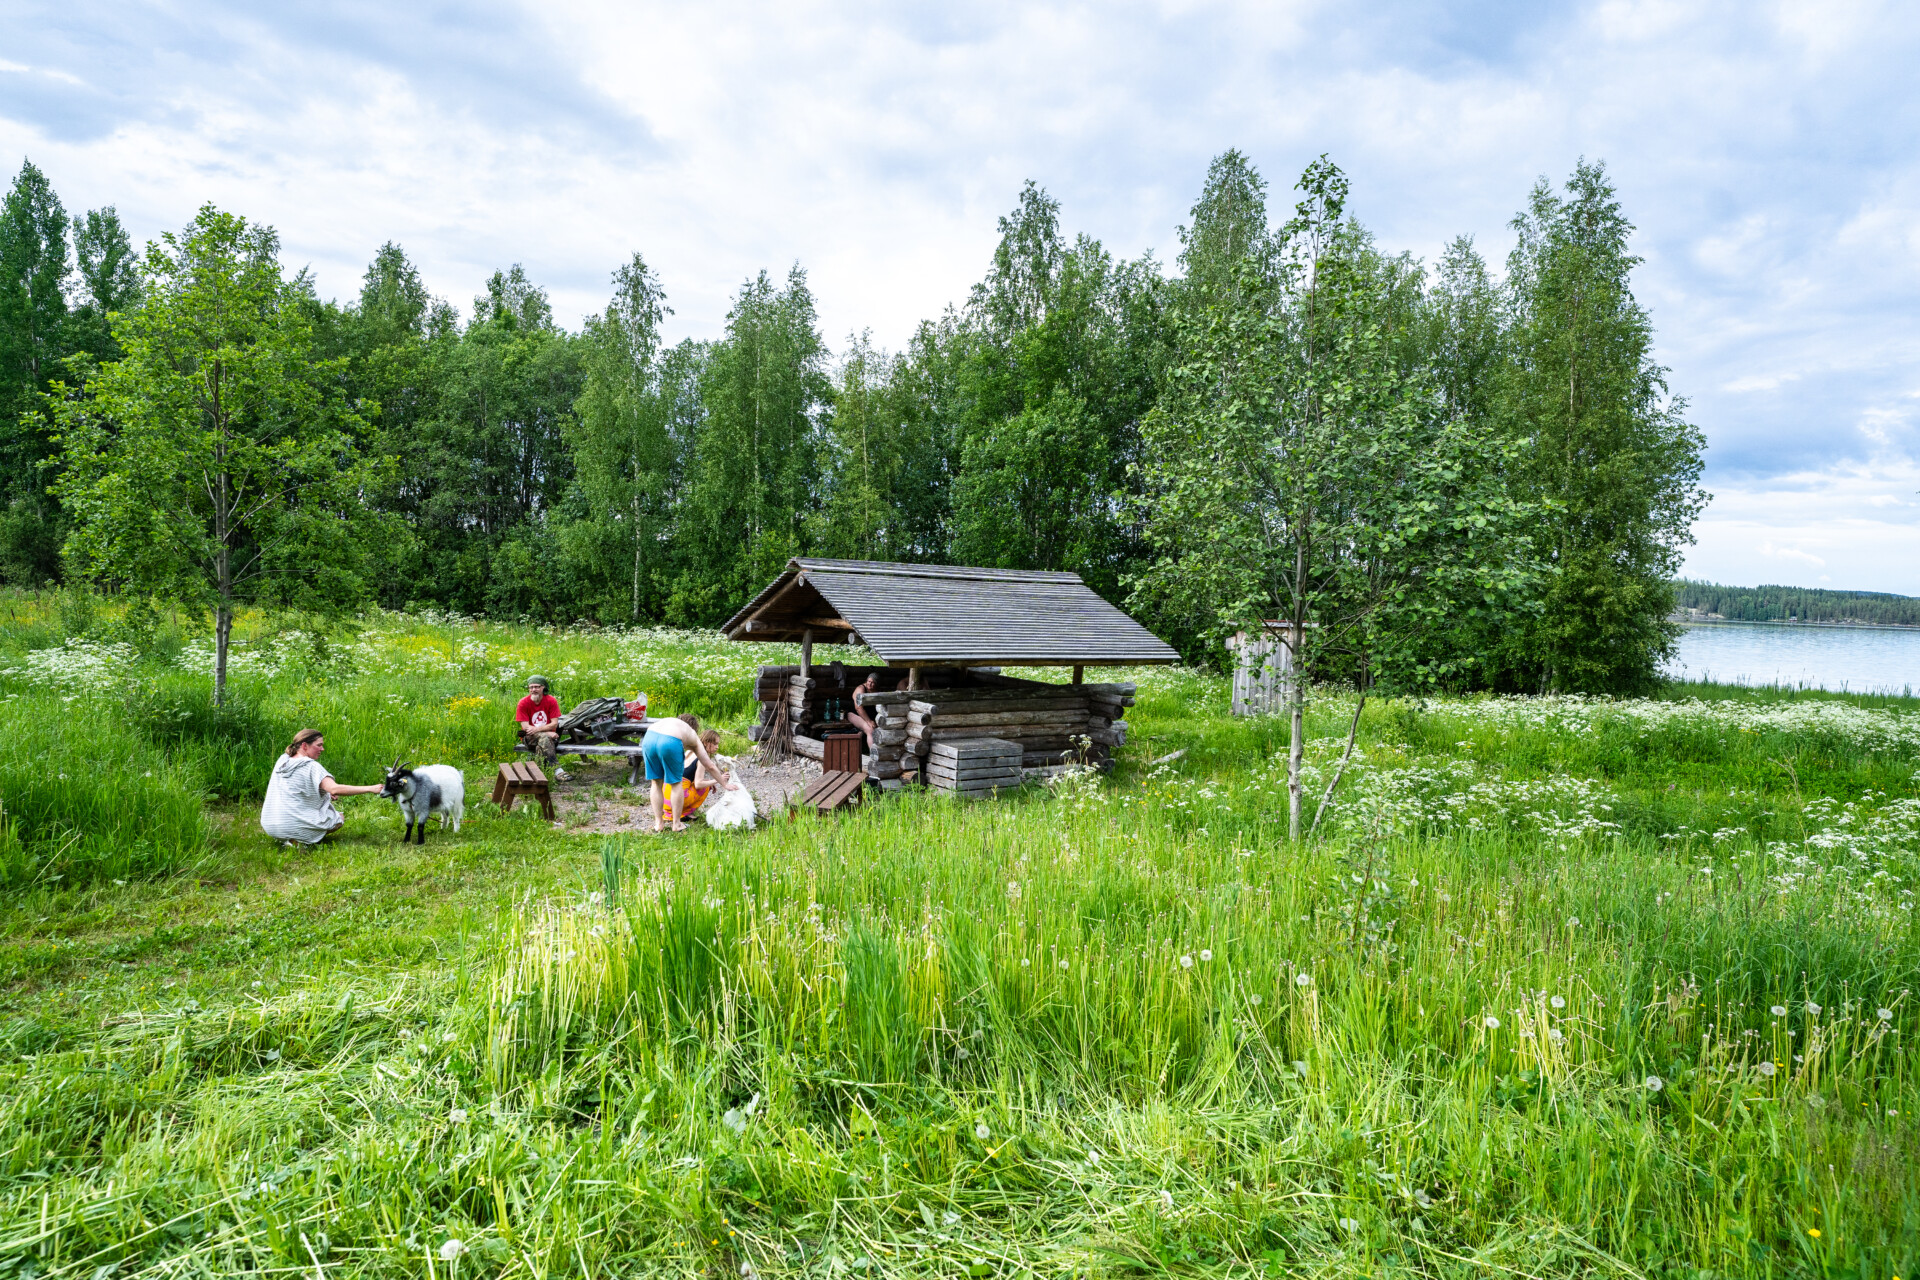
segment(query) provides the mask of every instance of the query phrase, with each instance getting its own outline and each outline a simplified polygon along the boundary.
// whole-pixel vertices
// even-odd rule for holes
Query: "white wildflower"
[[[1645,1088],[1651,1092],[1660,1092],[1664,1087],[1664,1081],[1659,1077],[1655,1075],[1649,1075],[1644,1082]]]
[[[1069,962],[1065,959],[1061,959],[1058,963],[1059,969],[1064,972],[1069,970]]]
[[[1776,1064],[1771,1060],[1759,1062],[1757,1069],[1759,1074],[1764,1077],[1771,1077],[1775,1075],[1777,1071]]]
[[[1296,985],[1302,988],[1308,987],[1312,981],[1311,975],[1304,971],[1297,974],[1294,980]]]
[[[1878,1019],[1884,1022],[1891,1021],[1893,1015],[1891,1010],[1887,1008],[1879,1008],[1877,1012]]]
[[[1809,1001],[1805,1006],[1808,1014],[1812,1016],[1817,1017],[1822,1013],[1822,1006],[1816,1003]]]
[[[1192,955],[1182,955],[1179,960],[1180,968],[1190,970],[1194,963]]]
[[[991,1131],[988,1125],[983,1121],[976,1123],[974,1130],[975,1135],[978,1140],[985,1141],[989,1139],[991,1135]]]
[[[1163,1212],[1172,1210],[1174,1203],[1173,1197],[1170,1190],[1162,1188],[1159,1194],[1161,1208]]]
[[[1202,949],[1198,956],[1201,962],[1210,962],[1213,958],[1213,952],[1209,949]]]
[[[1557,995],[1553,995],[1549,1000],[1550,1006],[1556,1010],[1564,1008],[1566,1003],[1564,997]]]
[[[1548,1029],[1548,1039],[1557,1045],[1564,1040],[1564,1033],[1557,1027]]]
[[[1576,916],[1574,917],[1570,917],[1567,923],[1569,928],[1577,928],[1580,924],[1580,919]]]
[[[468,1119],[468,1112],[462,1108],[455,1107],[450,1110],[449,1115],[449,1119],[450,1123],[457,1125],[466,1123]]]
[[[453,1262],[468,1252],[466,1244],[458,1238],[450,1238],[443,1242],[438,1251],[440,1258],[447,1262]]]
[[[1499,1018],[1494,1015],[1486,1015],[1484,1019],[1484,1026],[1489,1030],[1498,1030],[1501,1024]]]
[[[1771,1006],[1770,1011],[1774,1017],[1785,1017],[1788,1011],[1784,1005],[1775,1005]]]

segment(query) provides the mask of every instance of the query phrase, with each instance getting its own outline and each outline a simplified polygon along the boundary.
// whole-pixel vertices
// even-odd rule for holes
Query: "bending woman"
[[[650,791],[651,808],[655,818],[655,833],[663,831],[670,816],[674,831],[684,831],[686,827],[682,817],[684,763],[686,751],[691,750],[710,776],[722,780],[727,790],[737,790],[740,784],[725,777],[699,736],[700,725],[696,715],[653,720],[642,740],[642,753]]]
[[[332,803],[336,797],[379,793],[381,786],[342,786],[318,760],[324,750],[324,736],[319,730],[303,729],[296,734],[271,773],[260,817],[261,829],[270,836],[284,841],[315,845],[338,829],[345,820]]]

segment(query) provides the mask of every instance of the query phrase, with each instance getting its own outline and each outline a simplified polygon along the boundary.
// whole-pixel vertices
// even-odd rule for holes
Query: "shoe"
[[[557,780],[563,781],[567,781],[571,780],[571,775],[566,769],[555,766],[554,775]]]

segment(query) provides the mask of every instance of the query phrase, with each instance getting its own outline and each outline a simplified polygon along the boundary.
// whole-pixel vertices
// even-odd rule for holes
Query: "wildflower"
[[[1759,1063],[1757,1069],[1759,1074],[1764,1077],[1771,1077],[1775,1075],[1777,1070],[1776,1064],[1769,1060]]]
[[[1099,1164],[1101,1157],[1098,1150],[1089,1148],[1086,1154],[1087,1162],[1091,1165],[1097,1166]]]
[[[740,1266],[740,1274],[744,1280],[754,1280],[758,1273],[750,1261],[743,1261]]]
[[[1182,955],[1179,961],[1180,965],[1183,969],[1190,970],[1193,966],[1194,961],[1192,955]]]
[[[1500,1026],[1500,1021],[1497,1016],[1491,1015],[1487,1015],[1484,1019],[1484,1025],[1489,1030],[1497,1030]]]
[[[1160,1192],[1160,1200],[1162,1211],[1171,1211],[1173,1207],[1173,1199],[1171,1191],[1163,1188]]]
[[[1659,1077],[1655,1075],[1649,1075],[1644,1082],[1646,1089],[1652,1092],[1659,1093],[1664,1087],[1664,1081]]]
[[[1877,1010],[1878,1019],[1884,1022],[1892,1020],[1892,1010],[1885,1008],[1881,1008]]]
[[[1213,952],[1209,949],[1202,949],[1199,954],[1199,958],[1203,963],[1210,962],[1213,958]]]
[[[404,1027],[399,1028],[399,1038],[404,1041],[410,1039],[414,1033],[410,1028]]]
[[[1816,1239],[1820,1238],[1822,1234],[1818,1228],[1808,1228],[1808,1234],[1809,1236]]]
[[[1565,1007],[1565,999],[1559,995],[1555,995],[1550,998],[1549,1003],[1551,1007],[1557,1010]]]
[[[605,900],[605,895],[603,891],[595,890],[588,895],[589,904],[596,906],[601,905]]]
[[[1263,1001],[1263,997],[1257,993],[1251,996],[1251,1004],[1256,1007],[1260,1006]]]
[[[1020,962],[1023,969],[1031,966],[1031,958],[1023,957]]]
[[[1550,1028],[1547,1034],[1550,1041],[1556,1044],[1560,1043],[1564,1038],[1563,1032],[1558,1028]]]
[[[448,1030],[443,1033],[442,1039],[443,1043],[453,1043],[457,1038],[457,1034],[452,1030]]]
[[[1817,1017],[1822,1011],[1822,1006],[1816,1003],[1809,1001],[1805,1007],[1809,1015]]]
[[[456,1125],[466,1123],[468,1119],[468,1113],[465,1109],[456,1107],[450,1110],[449,1115],[449,1122]]]
[[[1296,985],[1302,988],[1305,988],[1311,985],[1312,979],[1309,973],[1303,971],[1296,975],[1294,980]]]
[[[1772,1005],[1770,1011],[1774,1017],[1785,1017],[1788,1011],[1783,1005]]]
[[[446,1262],[453,1262],[469,1251],[464,1242],[457,1238],[450,1238],[443,1242],[438,1251],[440,1258]]]
[[[1568,927],[1573,928],[1577,928],[1581,922],[1577,916],[1575,917],[1570,917],[1568,921]]]
[[[977,1139],[981,1141],[985,1141],[992,1135],[989,1127],[984,1121],[976,1123],[974,1130]]]
[[[970,1057],[970,1053],[964,1046],[956,1047],[956,1060],[961,1061],[965,1061]]]
[[[1065,959],[1061,959],[1058,964],[1059,969],[1064,972],[1069,969],[1069,962]]]

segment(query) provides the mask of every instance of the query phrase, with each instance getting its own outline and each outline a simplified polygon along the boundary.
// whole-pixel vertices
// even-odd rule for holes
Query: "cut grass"
[[[1302,848],[1284,843],[1283,725],[1225,718],[1216,680],[1160,672],[1144,688],[1118,774],[974,806],[907,794],[829,820],[774,821],[750,836],[586,839],[476,803],[462,834],[402,847],[392,809],[357,800],[338,844],[288,854],[256,834],[253,798],[213,804],[214,840],[189,874],[28,882],[5,898],[0,1037],[0,1273],[443,1275],[763,1274],[1906,1275],[1920,1258],[1920,1097],[1911,1050],[1920,949],[1909,908],[1920,835],[1903,825],[1917,753],[1835,728],[1736,730],[1704,711],[1654,729],[1617,715],[1516,724],[1476,702],[1378,705],[1361,722],[1365,759],[1329,838]],[[434,655],[441,672],[290,668],[250,678],[275,717],[234,740],[272,748],[288,717],[329,729],[329,763],[356,782],[402,739],[442,742],[481,796],[516,679],[536,660],[585,697],[651,661],[730,680],[736,650],[662,639],[653,658],[617,638],[384,621],[333,647]],[[199,732],[138,738],[176,770],[207,769]],[[1335,699],[1310,719],[1314,760],[1330,759],[1345,718]],[[1799,697],[1894,717],[1920,717],[1913,702]],[[490,646],[484,673],[444,671],[475,638]],[[1790,702],[1733,692],[1730,708]]]

